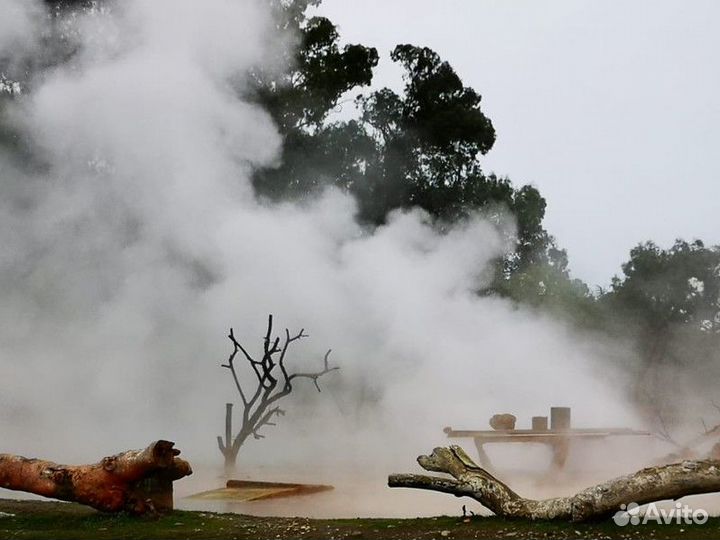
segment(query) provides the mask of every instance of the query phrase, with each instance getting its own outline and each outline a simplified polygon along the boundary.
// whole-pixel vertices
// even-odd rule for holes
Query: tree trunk
[[[218,436],[217,438],[218,446],[224,458],[224,473],[227,478],[230,478],[235,469],[237,457],[239,451],[240,445],[235,443],[232,434],[233,432],[232,427],[233,405],[232,403],[226,403],[225,430],[225,438]]]
[[[226,479],[230,479],[235,472],[236,468],[236,464],[237,458],[239,452],[235,451],[231,446],[229,449],[224,452],[224,474]]]
[[[431,490],[473,498],[496,514],[504,517],[537,520],[551,520],[582,521],[607,517],[620,510],[620,505],[634,502],[641,505],[650,502],[668,499],[677,499],[689,495],[720,491],[720,461],[714,460],[688,461],[643,469],[635,473],[617,478],[586,489],[572,496],[541,500],[534,500],[521,497],[505,484],[475,464],[459,446],[452,446],[448,448],[436,448],[431,455],[418,457],[418,463],[428,471],[447,473],[453,478],[443,478],[424,475],[406,474],[394,474],[389,476],[388,483],[389,487],[406,487]]]
[[[111,512],[127,511],[135,514],[168,511],[173,509],[173,482],[193,473],[188,462],[177,457],[181,452],[173,448],[174,442],[160,440],[153,443],[143,450],[134,450],[103,458],[100,462],[92,465],[66,466],[47,461],[0,453],[0,488],[30,492],[43,496],[87,505],[102,511]]]

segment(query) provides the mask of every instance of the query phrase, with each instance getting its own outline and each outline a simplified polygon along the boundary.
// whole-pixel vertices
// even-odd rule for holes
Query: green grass
[[[703,525],[651,525],[618,527],[611,521],[583,524],[512,521],[494,517],[474,517],[470,520],[454,517],[406,519],[359,519],[313,520],[305,518],[254,517],[246,515],[180,511],[157,518],[102,514],[78,505],[49,502],[0,500],[0,512],[12,513],[14,517],[0,517],[0,539],[55,539],[59,540],[80,539],[285,539],[414,539],[511,538],[515,539],[542,538],[574,539],[585,538],[611,539],[620,538],[644,538],[667,539],[675,538],[720,539],[720,518],[713,518]]]

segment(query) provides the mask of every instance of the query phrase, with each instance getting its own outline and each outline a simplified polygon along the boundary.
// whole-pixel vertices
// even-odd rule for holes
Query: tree
[[[495,140],[495,128],[480,107],[481,95],[465,85],[450,64],[431,49],[407,44],[396,46],[390,57],[404,68],[405,87],[401,95],[385,87],[356,98],[358,116],[344,121],[332,120],[329,114],[343,102],[342,97],[371,83],[378,51],[355,44],[340,48],[337,29],[328,19],[304,16],[307,8],[318,3],[305,1],[276,3],[280,30],[297,32],[302,37],[297,51],[280,62],[286,68],[279,73],[256,73],[254,96],[271,112],[285,139],[280,167],[257,171],[253,180],[258,195],[275,200],[308,198],[324,187],[332,184],[355,196],[359,204],[359,220],[372,226],[382,224],[391,210],[421,207],[437,220],[440,227],[481,210],[490,218],[501,216],[500,208],[515,214],[518,225],[517,250],[499,267],[501,280],[516,272],[526,272],[526,282],[533,277],[532,266],[553,264],[552,255],[560,252],[542,225],[546,203],[536,188],[528,185],[516,189],[509,179],[483,173],[478,159],[492,148]],[[505,295],[510,289],[498,281],[494,290]],[[529,287],[515,288],[516,295],[530,291]],[[536,297],[543,295],[538,282],[533,291]]]
[[[360,199],[363,218],[375,223],[383,222],[388,212],[396,208],[421,207],[434,216],[453,219],[470,209],[481,207],[490,201],[498,202],[508,199],[512,192],[509,181],[483,177],[477,158],[491,149],[495,139],[495,129],[480,108],[481,96],[471,88],[464,86],[460,78],[450,65],[429,48],[403,44],[396,47],[391,54],[392,60],[401,64],[405,71],[405,87],[402,97],[386,87],[358,100],[362,112],[361,117],[367,131],[376,141],[379,156],[368,169],[366,183],[355,190]]]
[[[257,101],[270,113],[284,138],[280,166],[256,171],[252,181],[259,196],[276,200],[286,198],[302,198],[314,194],[317,189],[330,183],[343,186],[362,169],[362,155],[370,151],[370,142],[356,123],[326,123],[327,116],[339,105],[342,96],[350,90],[371,84],[372,70],[378,63],[378,55],[374,48],[351,44],[340,47],[338,29],[325,17],[307,17],[306,12],[309,7],[318,5],[320,0],[294,0],[289,2],[274,0],[270,3],[274,10],[279,31],[299,37],[296,49],[282,51],[273,64],[282,68],[270,71],[258,69],[251,73],[253,84],[249,97]]]
[[[307,14],[321,0],[268,0],[280,34],[295,37],[297,46],[276,48],[277,58],[250,71],[250,84],[245,81],[236,90],[243,98],[255,101],[270,113],[285,140],[278,165],[253,171],[252,180],[257,196],[275,201],[311,197],[330,184],[354,195],[359,203],[359,219],[370,227],[383,224],[391,210],[420,207],[429,213],[441,227],[481,210],[491,219],[501,216],[501,208],[514,214],[518,224],[517,250],[499,268],[502,280],[516,273],[525,273],[524,286],[508,288],[499,280],[493,291],[506,295],[512,288],[517,299],[533,290],[537,299],[543,297],[543,283],[527,286],[536,273],[531,270],[556,247],[542,225],[546,201],[533,186],[515,187],[508,178],[483,173],[479,160],[495,143],[495,129],[481,108],[481,94],[465,85],[452,66],[431,49],[407,44],[398,45],[391,53],[392,60],[403,66],[405,85],[400,94],[386,88],[368,92],[354,101],[351,97],[370,85],[379,56],[376,49],[359,44],[343,44],[336,26],[326,18]],[[72,23],[79,11],[112,9],[112,4],[99,0],[43,0],[51,19],[51,31],[43,42],[46,52],[7,72],[10,79],[31,90],[37,74],[50,67],[71,61],[78,51]],[[14,132],[0,130],[0,143],[15,152],[22,143]],[[334,113],[344,106],[353,111],[340,121]]]
[[[612,283],[612,290],[606,299],[653,336],[653,342],[659,339],[674,325],[688,325],[703,335],[717,335],[720,331],[720,247],[706,247],[700,239],[692,242],[677,240],[670,249],[664,250],[651,241],[641,244],[630,251],[630,260],[622,265],[624,277],[614,277]],[[652,361],[658,361],[666,351],[661,345],[652,352]]]
[[[489,292],[494,292],[530,307],[552,313],[554,316],[568,320],[579,329],[595,331],[602,328],[603,314],[596,297],[582,280],[571,277],[566,250],[556,247],[553,237],[548,236],[539,245],[546,245],[545,249],[538,249],[530,244],[520,245],[515,252],[505,258],[497,272],[497,276]],[[527,250],[523,257],[522,250]]]
[[[515,187],[508,178],[483,173],[479,159],[493,147],[496,135],[491,120],[482,112],[480,93],[464,84],[451,65],[430,48],[401,43],[391,52],[391,59],[403,66],[405,86],[401,94],[384,87],[356,97],[357,114],[339,121],[330,114],[349,101],[345,96],[370,84],[378,59],[377,50],[356,44],[340,47],[338,30],[327,18],[306,16],[306,10],[320,1],[300,0],[274,3],[279,29],[300,35],[298,48],[275,63],[285,67],[278,72],[255,72],[252,96],[270,111],[285,139],[280,166],[257,171],[252,179],[258,196],[275,200],[308,198],[330,184],[356,196],[360,221],[371,226],[382,225],[392,210],[419,207],[430,213],[440,228],[480,211],[497,222],[506,211],[513,214],[518,222],[516,251],[501,262],[492,292],[508,295],[517,300],[544,303],[553,285],[535,278],[544,271],[565,292],[582,285],[570,279],[566,268],[560,269],[564,255],[542,225],[547,203],[536,188],[529,185]],[[511,285],[505,282],[515,274],[524,276]]]
[[[639,505],[655,501],[680,498],[688,495],[720,492],[720,462],[716,460],[683,461],[679,463],[647,468],[588,488],[574,495],[541,500],[525,499],[501,481],[474,463],[470,457],[457,445],[446,448],[435,448],[431,455],[418,457],[417,461],[425,470],[449,474],[451,478],[412,474],[395,474],[388,476],[389,487],[407,487],[448,493],[458,497],[465,496],[473,498],[499,516],[518,519],[567,521],[578,522],[609,517],[618,512],[623,504],[635,503]]]
[[[241,400],[242,409],[241,427],[237,433],[233,435],[232,422],[232,403],[226,404],[226,414],[225,437],[217,436],[218,446],[225,459],[225,468],[228,473],[234,469],[239,450],[251,435],[256,439],[265,438],[259,432],[262,427],[275,425],[272,421],[275,417],[284,415],[284,411],[276,404],[293,391],[295,379],[311,379],[317,390],[321,391],[318,381],[321,376],[340,368],[330,366],[328,361],[331,350],[326,351],[323,361],[323,368],[316,372],[289,372],[286,363],[286,356],[291,344],[308,336],[303,329],[293,336],[286,328],[284,339],[273,336],[273,316],[269,314],[266,334],[263,341],[263,355],[258,361],[236,340],[232,328],[228,337],[233,345],[233,350],[223,367],[229,370]],[[240,351],[248,363],[256,379],[254,389],[251,393],[243,384],[235,361]]]
[[[244,98],[255,101],[270,113],[285,140],[278,165],[253,171],[252,180],[257,196],[274,201],[311,198],[330,184],[352,194],[358,200],[360,221],[371,227],[384,224],[389,213],[396,209],[423,208],[441,229],[478,211],[499,224],[508,212],[515,217],[518,232],[514,250],[497,263],[497,278],[484,294],[499,294],[517,301],[561,312],[566,305],[585,318],[592,300],[584,284],[570,278],[566,255],[542,226],[547,202],[532,185],[516,186],[506,177],[483,173],[480,159],[492,149],[496,138],[494,126],[481,107],[482,97],[476,90],[464,84],[458,72],[433,49],[406,44],[396,46],[390,58],[404,68],[404,89],[398,93],[386,88],[369,91],[353,100],[350,96],[370,86],[379,57],[376,49],[359,44],[342,44],[337,27],[327,18],[307,14],[321,0],[269,0],[279,33],[296,38],[296,47],[279,47],[269,69],[261,66],[250,71],[250,82],[236,89]],[[44,0],[52,15],[53,30],[43,62],[53,65],[71,60],[77,51],[72,27],[62,23],[72,19],[78,10],[103,9],[111,4],[93,0]],[[0,144],[15,145],[13,151],[21,150],[17,136],[12,132],[0,133]],[[32,74],[43,69],[41,65],[22,69],[23,86],[32,87]],[[344,106],[353,111],[341,121],[333,113]]]
[[[669,369],[681,369],[696,373],[700,379],[712,377],[707,367],[717,360],[720,343],[720,247],[706,247],[700,239],[692,242],[677,240],[670,249],[662,249],[652,242],[643,243],[631,250],[629,260],[622,265],[623,277],[614,277],[611,289],[600,299],[608,314],[607,329],[612,333],[634,336],[641,361],[639,368],[640,377],[635,389],[635,396],[650,417],[662,417],[662,408],[668,404],[660,387],[665,382],[662,376]]]

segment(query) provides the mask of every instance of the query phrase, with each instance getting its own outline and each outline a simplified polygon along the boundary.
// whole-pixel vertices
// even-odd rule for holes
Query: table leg
[[[492,464],[490,459],[483,447],[483,442],[479,439],[475,438],[474,441],[477,449],[479,461],[480,466],[486,469],[492,469]]]
[[[551,444],[553,453],[551,469],[556,470],[561,470],[564,468],[569,452],[569,438],[563,437],[558,439]]]

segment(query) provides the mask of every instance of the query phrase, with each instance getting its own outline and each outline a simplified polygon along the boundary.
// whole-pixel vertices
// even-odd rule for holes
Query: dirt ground
[[[459,516],[450,516],[410,519],[317,519],[250,516],[242,514],[180,511],[158,518],[138,518],[125,515],[102,514],[78,505],[54,502],[6,500],[0,498],[0,539],[139,539],[398,539],[481,539],[504,538],[523,539],[540,538],[575,539],[581,538],[604,539],[633,539],[637,538],[670,539],[678,538],[715,539],[720,538],[720,518],[711,518],[705,525],[644,525],[619,527],[610,520],[592,524],[532,523],[525,521],[510,521],[494,517],[476,517],[465,519]]]

